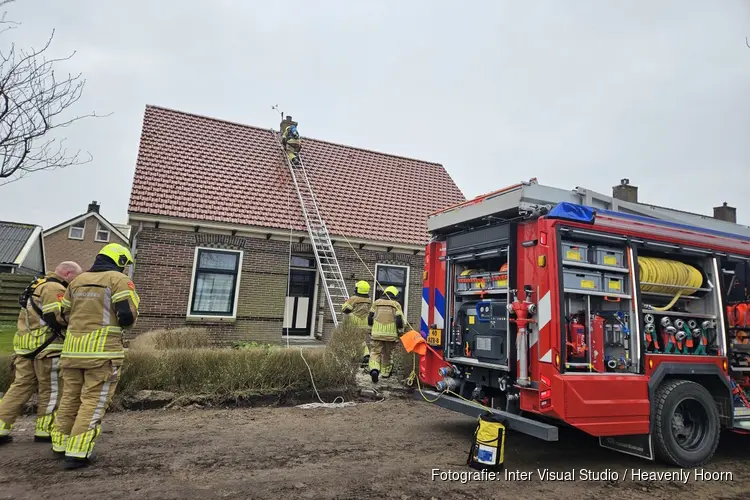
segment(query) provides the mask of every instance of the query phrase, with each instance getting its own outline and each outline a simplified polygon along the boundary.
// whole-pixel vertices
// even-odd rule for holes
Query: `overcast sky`
[[[83,121],[65,131],[70,146],[92,152],[93,163],[63,170],[36,173],[0,189],[0,220],[30,222],[49,227],[85,211],[90,200],[100,201],[102,214],[114,223],[125,223],[145,104],[152,104],[264,127],[279,126],[274,104],[299,121],[300,132],[307,136],[442,163],[468,198],[536,176],[540,183],[563,188],[586,187],[608,194],[623,176],[639,187],[641,201],[709,214],[724,201],[738,208],[738,222],[750,225],[750,49],[744,43],[750,32],[750,2],[746,0],[662,1],[459,1],[395,0],[379,1],[131,0],[126,2],[92,1],[17,0],[8,7],[8,17],[23,24],[0,38],[3,48],[12,40],[22,47],[40,46],[53,29],[57,30],[50,55],[76,54],[63,69],[85,73],[86,91],[77,108],[81,112],[114,113],[108,118]]]

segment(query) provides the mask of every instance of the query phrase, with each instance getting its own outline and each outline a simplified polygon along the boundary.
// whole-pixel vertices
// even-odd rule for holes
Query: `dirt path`
[[[541,481],[535,473],[531,481],[433,481],[431,469],[468,471],[464,464],[475,420],[419,401],[391,400],[338,409],[269,408],[218,410],[189,409],[115,413],[108,415],[98,450],[97,466],[84,471],[63,471],[59,462],[49,456],[48,446],[32,443],[31,418],[21,420],[14,443],[0,448],[0,499],[78,498],[141,499],[289,498],[356,499],[489,499],[634,499],[701,498],[736,500],[750,498],[750,460],[750,437],[729,435],[724,438],[717,457],[706,470],[733,473],[732,481],[700,482],[691,476],[687,484],[664,481],[634,481],[629,477],[615,481]],[[506,468],[528,472],[548,468],[555,471],[608,470],[622,474],[624,470],[665,471],[664,467],[599,448],[595,440],[577,432],[565,430],[556,444],[512,433],[506,444]]]

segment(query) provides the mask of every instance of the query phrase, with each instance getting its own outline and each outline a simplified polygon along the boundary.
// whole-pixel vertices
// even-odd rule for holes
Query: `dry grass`
[[[172,392],[180,396],[206,395],[221,400],[234,400],[249,396],[276,394],[291,391],[312,391],[311,370],[317,390],[352,389],[360,355],[355,346],[361,342],[356,333],[342,329],[336,332],[326,349],[303,349],[304,360],[298,348],[286,348],[282,346],[263,346],[234,349],[204,347],[205,331],[182,332],[185,336],[180,338],[179,330],[155,332],[128,351],[118,392],[121,397],[146,389]],[[183,347],[187,344],[197,347]]]
[[[139,350],[189,349],[211,347],[212,343],[207,329],[203,328],[177,328],[173,329],[157,329],[146,332],[135,337],[130,343],[130,349]]]
[[[210,344],[206,330],[187,329],[157,330],[143,334],[133,341],[126,355],[121,380],[117,389],[117,400],[144,390],[157,390],[173,392],[177,397],[207,396],[217,401],[230,401],[258,395],[273,395],[291,391],[307,392],[312,390],[312,382],[305,360],[309,365],[318,391],[353,389],[361,355],[362,338],[356,330],[338,329],[325,349],[313,348],[303,349],[304,360],[298,348],[286,348],[282,346],[266,346],[237,349],[206,347]],[[10,356],[0,356],[0,392],[6,390],[10,382]]]

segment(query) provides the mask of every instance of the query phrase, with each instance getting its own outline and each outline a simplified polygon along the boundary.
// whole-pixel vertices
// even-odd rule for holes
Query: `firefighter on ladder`
[[[299,153],[301,148],[300,137],[295,124],[291,124],[285,128],[282,134],[282,143],[286,152],[288,161],[295,166],[299,165]]]
[[[373,383],[377,383],[380,375],[386,378],[390,377],[393,365],[392,352],[399,339],[399,334],[403,332],[406,321],[400,303],[395,300],[399,292],[394,286],[388,286],[384,291],[384,296],[374,302],[368,316],[368,324],[371,328],[371,339],[372,347],[370,353],[369,365],[370,373]]]
[[[4,398],[0,399],[0,445],[12,442],[11,430],[16,420],[22,413],[23,407],[36,391],[37,395],[37,414],[33,441],[49,443],[54,414],[60,399],[62,382],[59,369],[60,353],[62,349],[61,324],[61,302],[69,282],[82,272],[80,266],[74,262],[63,262],[58,265],[54,271],[31,283],[22,296],[21,301],[23,308],[19,313],[17,331],[13,340],[14,355],[13,364],[14,378]]]
[[[101,422],[118,384],[124,355],[122,329],[132,327],[138,316],[139,298],[133,283],[124,272],[124,267],[132,263],[132,256],[127,248],[118,244],[107,244],[98,254],[91,269],[81,274],[68,288],[62,300],[62,318],[68,325],[61,356],[62,374],[65,384],[59,407],[56,414],[52,434],[53,451],[65,457],[65,468],[73,469],[89,465],[95,443],[101,431]]]
[[[355,294],[344,302],[342,306],[342,313],[344,314],[345,324],[350,326],[356,328],[363,338],[363,364],[369,363],[369,339],[368,316],[372,306],[372,302],[369,295],[370,291],[370,286],[368,282],[361,280],[355,284]]]

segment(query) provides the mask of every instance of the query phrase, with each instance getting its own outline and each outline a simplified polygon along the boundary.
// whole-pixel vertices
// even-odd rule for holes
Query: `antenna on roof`
[[[280,112],[278,105],[275,105],[270,108],[274,110],[275,110],[280,113],[282,121],[284,118],[284,114],[281,110]]]

